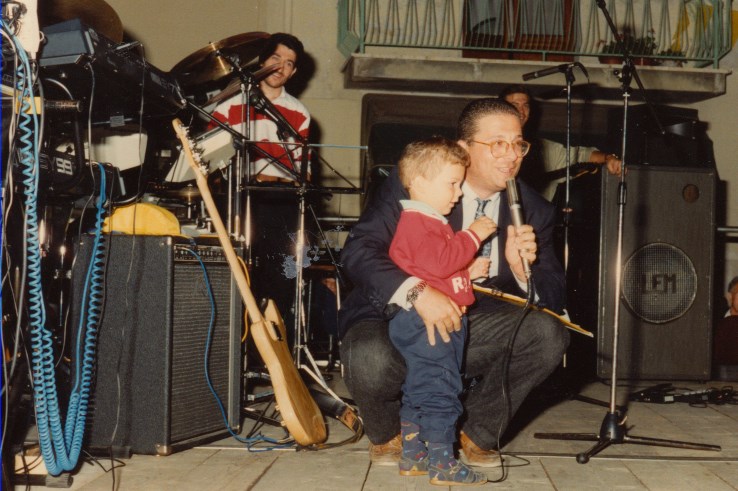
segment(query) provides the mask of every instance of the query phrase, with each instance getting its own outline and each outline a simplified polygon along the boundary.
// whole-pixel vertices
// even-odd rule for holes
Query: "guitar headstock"
[[[198,175],[204,176],[208,176],[208,165],[202,160],[201,156],[202,152],[197,147],[190,137],[188,128],[183,124],[179,118],[175,118],[172,122],[172,126],[182,145],[188,157],[188,162],[193,171]]]

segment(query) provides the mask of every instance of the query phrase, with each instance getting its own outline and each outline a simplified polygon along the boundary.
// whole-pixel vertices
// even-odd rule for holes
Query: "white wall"
[[[258,31],[274,32],[281,31],[293,33],[304,42],[306,50],[315,62],[315,72],[301,98],[310,110],[322,136],[321,143],[354,146],[359,144],[362,91],[344,89],[342,67],[345,60],[337,49],[337,0],[107,0],[120,17],[127,32],[145,45],[147,59],[160,69],[168,70],[180,60],[208,44],[240,33]],[[727,225],[738,226],[738,103],[738,76],[734,74],[727,78],[727,94],[692,105],[699,113],[701,120],[709,123],[709,135],[713,142],[719,175],[722,180],[727,181],[728,195]],[[358,150],[327,149],[320,152],[329,163],[345,176],[357,180],[359,173]],[[716,258],[716,273],[724,268],[727,280],[738,273],[738,237],[729,245],[726,258]],[[335,195],[330,203],[333,214],[354,215],[358,213],[357,196]],[[738,69],[738,48],[721,62],[721,68]],[[337,180],[325,185],[342,185]]]

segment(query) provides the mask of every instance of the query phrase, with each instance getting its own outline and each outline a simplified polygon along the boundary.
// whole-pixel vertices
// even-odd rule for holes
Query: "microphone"
[[[255,109],[266,115],[274,121],[278,128],[280,130],[293,136],[298,141],[303,143],[304,139],[298,132],[284,117],[278,109],[262,94],[258,91],[251,92],[250,102]]]
[[[566,63],[533,72],[527,73],[522,76],[524,82],[529,80],[543,77],[557,73],[561,73],[565,72],[570,68],[575,66],[580,68],[588,79],[588,74],[584,66],[579,62],[574,62],[570,63]]]
[[[507,179],[507,194],[512,223],[516,229],[524,224],[524,220],[521,202],[517,184],[514,178]],[[531,276],[530,264],[528,260],[521,256],[525,275],[528,280]]]

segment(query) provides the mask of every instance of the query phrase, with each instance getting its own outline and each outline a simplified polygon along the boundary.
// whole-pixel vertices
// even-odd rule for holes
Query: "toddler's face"
[[[427,204],[443,215],[448,215],[451,211],[462,195],[461,187],[465,174],[465,168],[460,165],[447,164],[442,167],[440,172],[433,176],[426,177],[422,176],[416,177],[410,187],[409,191],[411,199],[423,202]]]

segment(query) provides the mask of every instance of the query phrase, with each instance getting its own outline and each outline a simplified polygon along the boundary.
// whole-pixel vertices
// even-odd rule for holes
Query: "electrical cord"
[[[504,354],[503,364],[502,385],[503,396],[505,405],[505,419],[501,419],[497,435],[497,450],[500,461],[501,474],[499,478],[489,481],[495,483],[502,482],[507,479],[509,465],[505,465],[501,452],[500,443],[503,429],[512,419],[512,406],[510,397],[509,382],[509,370],[512,352],[515,340],[525,318],[529,311],[535,297],[535,291],[531,276],[526,278],[527,290],[527,295],[526,302],[522,309],[510,336]]]
[[[71,450],[70,459],[76,462],[81,448],[89,398],[92,382],[92,371],[97,341],[97,330],[101,319],[104,296],[103,274],[106,261],[106,256],[102,229],[105,212],[104,205],[105,201],[106,179],[104,166],[98,162],[97,166],[100,172],[100,194],[98,202],[95,225],[95,236],[81,301],[83,307],[78,328],[75,363],[75,384],[73,388],[68,407],[66,425],[66,447]],[[81,353],[81,348],[84,343],[84,354]],[[72,415],[77,416],[73,421]]]
[[[202,270],[211,309],[203,362],[204,372],[207,385],[215,400],[220,410],[224,425],[231,436],[239,442],[247,444],[250,451],[266,451],[294,447],[295,443],[283,444],[277,440],[262,435],[258,437],[250,438],[244,438],[235,433],[228,422],[228,417],[224,406],[221,399],[213,385],[209,370],[209,362],[211,342],[213,337],[216,307],[211,284],[209,278],[206,267],[199,254],[194,249],[187,248],[183,249],[195,257],[199,263]],[[253,445],[267,443],[272,444],[272,446],[259,450],[253,450]]]
[[[32,73],[29,59],[23,49],[15,49],[21,62],[17,67],[16,102],[19,108],[19,156],[25,200],[24,215],[26,225],[25,248],[27,259],[28,305],[28,318],[31,334],[31,343],[33,350],[32,370],[34,383],[33,388],[37,426],[42,454],[48,470],[54,476],[70,465],[63,445],[63,433],[61,428],[53,365],[53,354],[51,334],[45,327],[46,315],[41,282],[41,266],[38,218],[38,191],[39,177],[38,146],[39,123],[32,86]],[[14,43],[20,44],[16,37],[10,36]],[[3,19],[3,26],[6,31],[10,30]],[[60,461],[58,466],[56,455]]]

